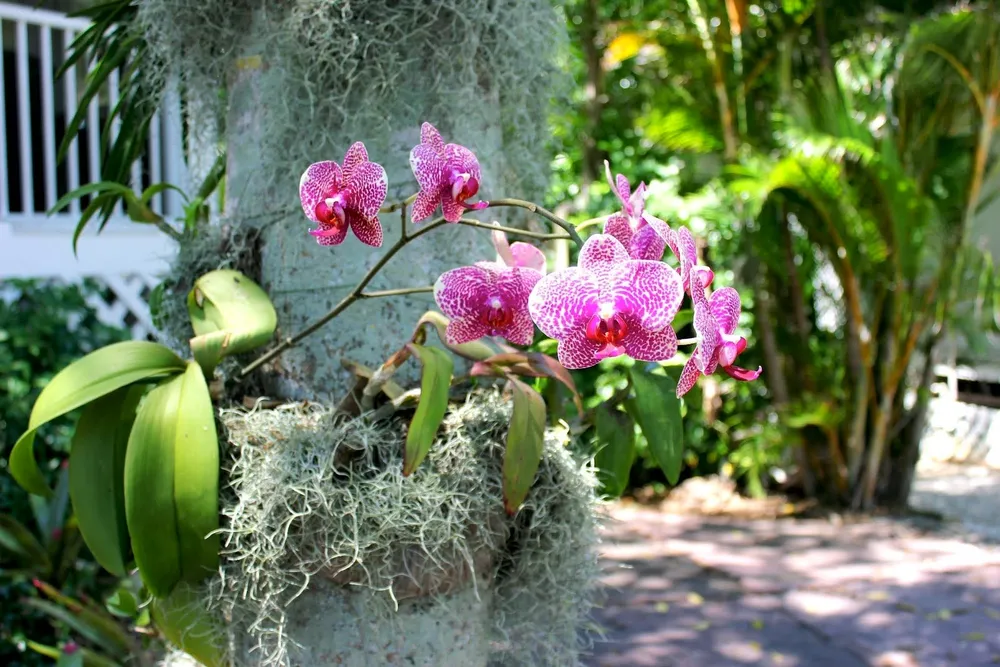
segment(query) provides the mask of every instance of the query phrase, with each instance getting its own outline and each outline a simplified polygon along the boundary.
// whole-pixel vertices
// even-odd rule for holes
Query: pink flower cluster
[[[535,326],[558,343],[557,358],[568,369],[589,368],[603,359],[625,354],[640,361],[660,362],[674,357],[679,342],[672,325],[686,292],[692,301],[696,346],[683,368],[677,387],[678,397],[689,391],[700,377],[719,369],[742,381],[756,380],[762,369],[750,370],[734,365],[748,341],[735,333],[741,309],[739,294],[730,286],[708,293],[715,274],[698,263],[695,241],[687,228],[671,229],[665,222],[645,211],[646,185],[642,182],[633,192],[627,178],[620,174],[613,179],[609,163],[605,162],[607,179],[623,208],[607,218],[602,232],[586,239],[576,265],[545,276],[545,258],[540,250],[526,243],[509,243],[500,230],[492,234],[499,261],[485,261],[444,272],[434,286],[435,299],[443,313],[451,319],[445,335],[450,344],[461,344],[487,336],[500,336],[517,345],[532,344]],[[306,216],[319,226],[310,232],[322,246],[341,244],[349,227],[362,242],[378,248],[383,241],[378,215],[388,191],[385,169],[369,160],[364,144],[352,144],[341,165],[331,161],[311,164],[300,180],[300,199]],[[488,202],[467,203],[478,193],[482,176],[479,162],[470,150],[457,144],[446,144],[434,126],[423,123],[420,143],[410,152],[410,165],[420,188],[410,211],[413,222],[424,220],[441,208],[445,221],[457,224],[465,211],[487,208]],[[661,260],[668,247],[680,265],[674,269]]]
[[[487,335],[500,336],[515,344],[527,345],[533,340],[533,323],[547,336],[558,341],[557,358],[568,369],[583,369],[597,364],[601,359],[624,355],[643,361],[665,361],[676,355],[678,343],[672,324],[686,291],[692,298],[697,345],[685,366],[677,389],[679,397],[689,391],[701,374],[710,374],[720,367],[738,380],[754,380],[761,373],[736,367],[733,362],[746,346],[746,339],[734,335],[740,312],[739,296],[733,288],[722,288],[708,297],[705,292],[715,276],[709,268],[698,265],[695,241],[686,227],[673,231],[665,222],[644,211],[646,184],[640,184],[633,193],[624,175],[612,180],[610,166],[606,164],[609,183],[622,203],[622,210],[608,217],[602,233],[589,237],[581,250],[577,265],[544,276],[544,256],[530,245],[515,242],[508,250],[503,235],[495,231],[495,242],[503,263],[483,262],[443,273],[435,287],[435,297],[443,313],[452,318],[446,334],[450,344],[461,344]],[[660,260],[668,246],[681,264],[676,270]]]
[[[344,241],[349,227],[358,239],[369,246],[380,247],[382,243],[382,229],[377,215],[387,196],[387,177],[383,166],[369,161],[365,145],[359,141],[349,148],[341,164],[333,161],[324,161],[311,164],[301,176],[299,188],[300,200],[306,217],[319,226],[309,232],[322,245],[338,245]],[[421,143],[413,148],[410,154],[410,164],[420,188],[411,211],[412,222],[419,222],[431,216],[440,206],[446,221],[457,224],[465,210],[479,210],[489,205],[484,200],[470,205],[467,201],[477,194],[482,176],[478,160],[470,150],[457,144],[445,144],[438,130],[428,122],[421,127]]]

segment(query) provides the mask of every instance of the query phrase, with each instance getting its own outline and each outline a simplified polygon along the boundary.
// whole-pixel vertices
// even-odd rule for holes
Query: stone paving
[[[721,667],[744,665],[792,667],[972,667],[1000,664],[1000,548],[969,536],[921,528],[913,523],[886,519],[851,522],[810,519],[753,520],[666,514],[654,509],[622,504],[611,507],[603,558],[607,596],[593,618],[607,632],[585,663],[590,666]],[[1000,523],[1000,506],[993,512]]]

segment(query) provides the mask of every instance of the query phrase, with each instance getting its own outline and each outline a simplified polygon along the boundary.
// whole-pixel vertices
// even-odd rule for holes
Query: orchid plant
[[[340,304],[302,333],[287,339],[244,370],[250,372],[339,314],[355,300],[431,290],[442,315],[429,313],[419,321],[413,338],[379,369],[365,372],[358,407],[372,410],[376,396],[402,362],[415,354],[426,368],[421,391],[413,394],[418,404],[407,443],[407,475],[415,469],[428,450],[447,405],[448,388],[467,378],[452,379],[452,359],[423,346],[426,326],[436,326],[447,348],[473,361],[471,376],[505,378],[515,397],[505,470],[506,507],[513,513],[526,496],[540,456],[545,407],[540,395],[516,376],[553,378],[569,387],[580,409],[580,422],[596,421],[583,411],[569,370],[589,368],[608,358],[624,356],[656,366],[672,361],[680,346],[693,345],[676,385],[669,376],[653,373],[639,384],[661,398],[630,402],[633,411],[661,411],[658,420],[638,413],[635,418],[669,479],[677,480],[681,450],[677,429],[661,429],[663,415],[680,420],[679,400],[701,377],[721,369],[736,380],[752,381],[762,372],[735,366],[736,357],[747,347],[746,338],[736,335],[741,297],[729,286],[708,294],[715,273],[699,263],[695,241],[687,228],[674,229],[645,210],[647,188],[644,182],[633,188],[624,174],[612,175],[610,163],[605,162],[607,180],[622,209],[606,217],[602,231],[582,240],[573,224],[534,204],[514,199],[469,201],[479,195],[483,170],[471,149],[445,141],[434,125],[423,123],[420,143],[411,150],[409,161],[420,192],[402,202],[386,205],[385,169],[369,160],[363,143],[353,144],[341,164],[323,161],[307,166],[300,181],[300,197],[307,219],[318,226],[308,231],[324,246],[342,244],[349,228],[367,245],[380,247],[383,236],[377,214],[402,211],[401,237]],[[462,224],[490,229],[497,257],[445,271],[432,287],[408,287],[369,293],[364,288],[391,257],[410,241],[444,224]],[[537,213],[562,229],[562,233],[544,234],[487,224],[465,217],[467,212],[512,205]],[[546,275],[545,253],[529,242],[508,242],[508,234],[541,240],[570,239],[580,246],[577,264]],[[679,341],[673,323],[687,295],[692,305],[695,338]],[[524,349],[535,341],[535,328],[557,343],[556,360]],[[630,440],[599,443],[613,452],[612,459],[631,462],[633,444]],[[543,422],[526,431],[519,422],[540,417]],[[428,386],[428,378],[447,378],[443,387]],[[525,432],[534,433],[534,443],[517,442]],[[663,260],[668,247],[677,262],[675,267]],[[627,466],[618,462],[616,474],[627,474]],[[392,404],[399,408],[406,400],[397,396]],[[441,218],[427,222],[440,209]]]
[[[351,145],[341,162],[321,161],[305,167],[298,186],[306,233],[334,253],[351,232],[368,247],[382,248],[385,237],[379,215],[400,212],[399,235],[338,305],[302,330],[286,337],[237,372],[245,378],[329,322],[358,300],[431,291],[439,308],[420,317],[410,338],[376,369],[343,360],[358,378],[338,409],[371,421],[410,409],[402,475],[415,475],[434,442],[454,390],[467,391],[470,384],[504,380],[513,404],[503,463],[503,505],[515,515],[528,495],[542,457],[549,407],[533,383],[553,381],[566,388],[577,410],[569,429],[579,433],[592,428],[600,447],[594,457],[604,493],[614,496],[622,492],[635,454],[635,435],[640,431],[669,481],[677,481],[682,459],[681,398],[703,376],[719,370],[740,381],[753,381],[761,373],[734,364],[748,342],[737,334],[741,297],[731,286],[709,292],[715,274],[699,262],[694,238],[686,228],[674,229],[645,210],[646,184],[633,189],[625,176],[606,174],[622,208],[608,216],[601,231],[584,240],[574,224],[524,199],[478,199],[483,173],[473,151],[445,140],[426,122],[409,157],[419,192],[401,202],[386,204],[387,174],[360,141]],[[36,430],[68,412],[80,410],[68,467],[68,492],[83,540],[105,570],[122,577],[137,568],[158,628],[207,664],[218,664],[210,648],[185,644],[191,587],[219,569],[219,448],[214,404],[225,392],[215,370],[223,358],[252,351],[273,342],[278,320],[273,304],[261,287],[239,272],[223,268],[198,277],[186,298],[193,329],[188,360],[156,342],[130,340],[97,349],[66,367],[49,382],[33,405],[30,423],[11,451],[7,467],[18,483],[33,495],[54,497],[32,453]],[[371,291],[366,287],[397,252],[419,237],[457,223],[490,232],[497,256],[447,270],[431,285]],[[595,407],[584,407],[571,373],[620,356],[635,359],[626,388]],[[467,214],[502,207],[519,207],[549,220],[559,231],[541,233],[480,222]],[[530,241],[573,241],[579,248],[577,264],[548,273],[544,252]],[[407,390],[392,380],[396,369],[413,357],[423,366],[419,388]],[[675,322],[685,299],[690,299],[695,337],[678,341]],[[693,346],[677,381],[663,370],[684,346]],[[538,351],[536,329],[555,342],[555,358]],[[454,375],[454,354],[469,360],[468,373]],[[433,331],[446,349],[426,344]],[[202,613],[196,623],[211,624],[210,616]],[[677,263],[662,260],[668,247]]]

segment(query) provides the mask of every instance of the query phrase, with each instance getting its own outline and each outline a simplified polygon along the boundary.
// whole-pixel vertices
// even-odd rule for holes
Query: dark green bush
[[[6,470],[8,455],[16,440],[27,427],[32,405],[42,389],[55,374],[75,360],[95,349],[130,337],[128,330],[108,326],[98,321],[95,311],[86,302],[86,297],[99,289],[95,282],[73,285],[50,281],[18,280],[0,283],[0,466],[0,514],[11,516],[37,535],[39,528],[32,502],[40,512],[43,505],[19,488]],[[14,559],[0,547],[0,663],[11,667],[50,664],[50,660],[22,649],[26,638],[54,645],[64,636],[44,616],[27,611],[19,602],[21,598],[37,595],[31,584],[31,573],[13,571]],[[74,418],[69,417],[40,432],[35,442],[35,455],[48,475],[50,484],[55,485],[60,465],[67,456]],[[70,592],[101,599],[104,585],[113,581],[98,580],[98,570],[85,547],[63,581],[49,582]],[[38,535],[44,545],[48,536]]]

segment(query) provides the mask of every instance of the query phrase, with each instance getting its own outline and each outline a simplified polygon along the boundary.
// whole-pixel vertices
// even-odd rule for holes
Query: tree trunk
[[[250,47],[229,84],[227,216],[237,224],[257,227],[261,233],[260,281],[275,305],[279,318],[279,339],[301,330],[336,304],[400,235],[401,213],[382,215],[384,241],[381,250],[363,245],[350,234],[342,246],[322,247],[307,232],[310,226],[298,204],[298,179],[309,163],[326,158],[339,162],[353,141],[368,142],[371,160],[385,167],[389,184],[387,203],[404,199],[418,190],[408,162],[410,148],[420,142],[419,125],[397,127],[389,142],[391,150],[372,152],[374,137],[337,135],[337,128],[325,127],[321,131],[337,138],[338,147],[331,155],[303,155],[300,171],[290,173],[278,192],[261,186],[258,173],[261,164],[260,145],[271,130],[264,91],[276,89],[285,72],[268,62],[268,50]],[[291,663],[299,666],[326,665],[335,653],[345,665],[383,665],[399,660],[422,664],[486,665],[489,653],[489,581],[476,593],[469,584],[446,596],[404,602],[390,619],[365,613],[365,596],[376,593],[320,583],[313,584],[288,609],[287,634]],[[420,315],[435,306],[431,294],[416,294],[403,297],[357,301],[335,320],[264,367],[264,379],[272,396],[329,402],[341,398],[353,381],[340,363],[344,357],[376,368],[408,340]],[[442,272],[458,266],[494,257],[489,234],[463,225],[448,225],[413,242],[395,256],[369,289],[431,285]],[[495,91],[486,90],[482,97],[485,123],[472,132],[467,118],[427,118],[440,130],[447,141],[466,145],[476,153],[483,169],[482,196],[499,195],[497,177],[502,150],[499,134],[489,128],[499,126]],[[237,664],[266,664],[265,657],[239,646]],[[418,364],[406,364],[395,379],[411,383],[419,378]],[[317,132],[306,117],[301,122],[303,134]],[[268,220],[261,212],[288,211]],[[420,87],[421,81],[407,81],[407,85]]]

